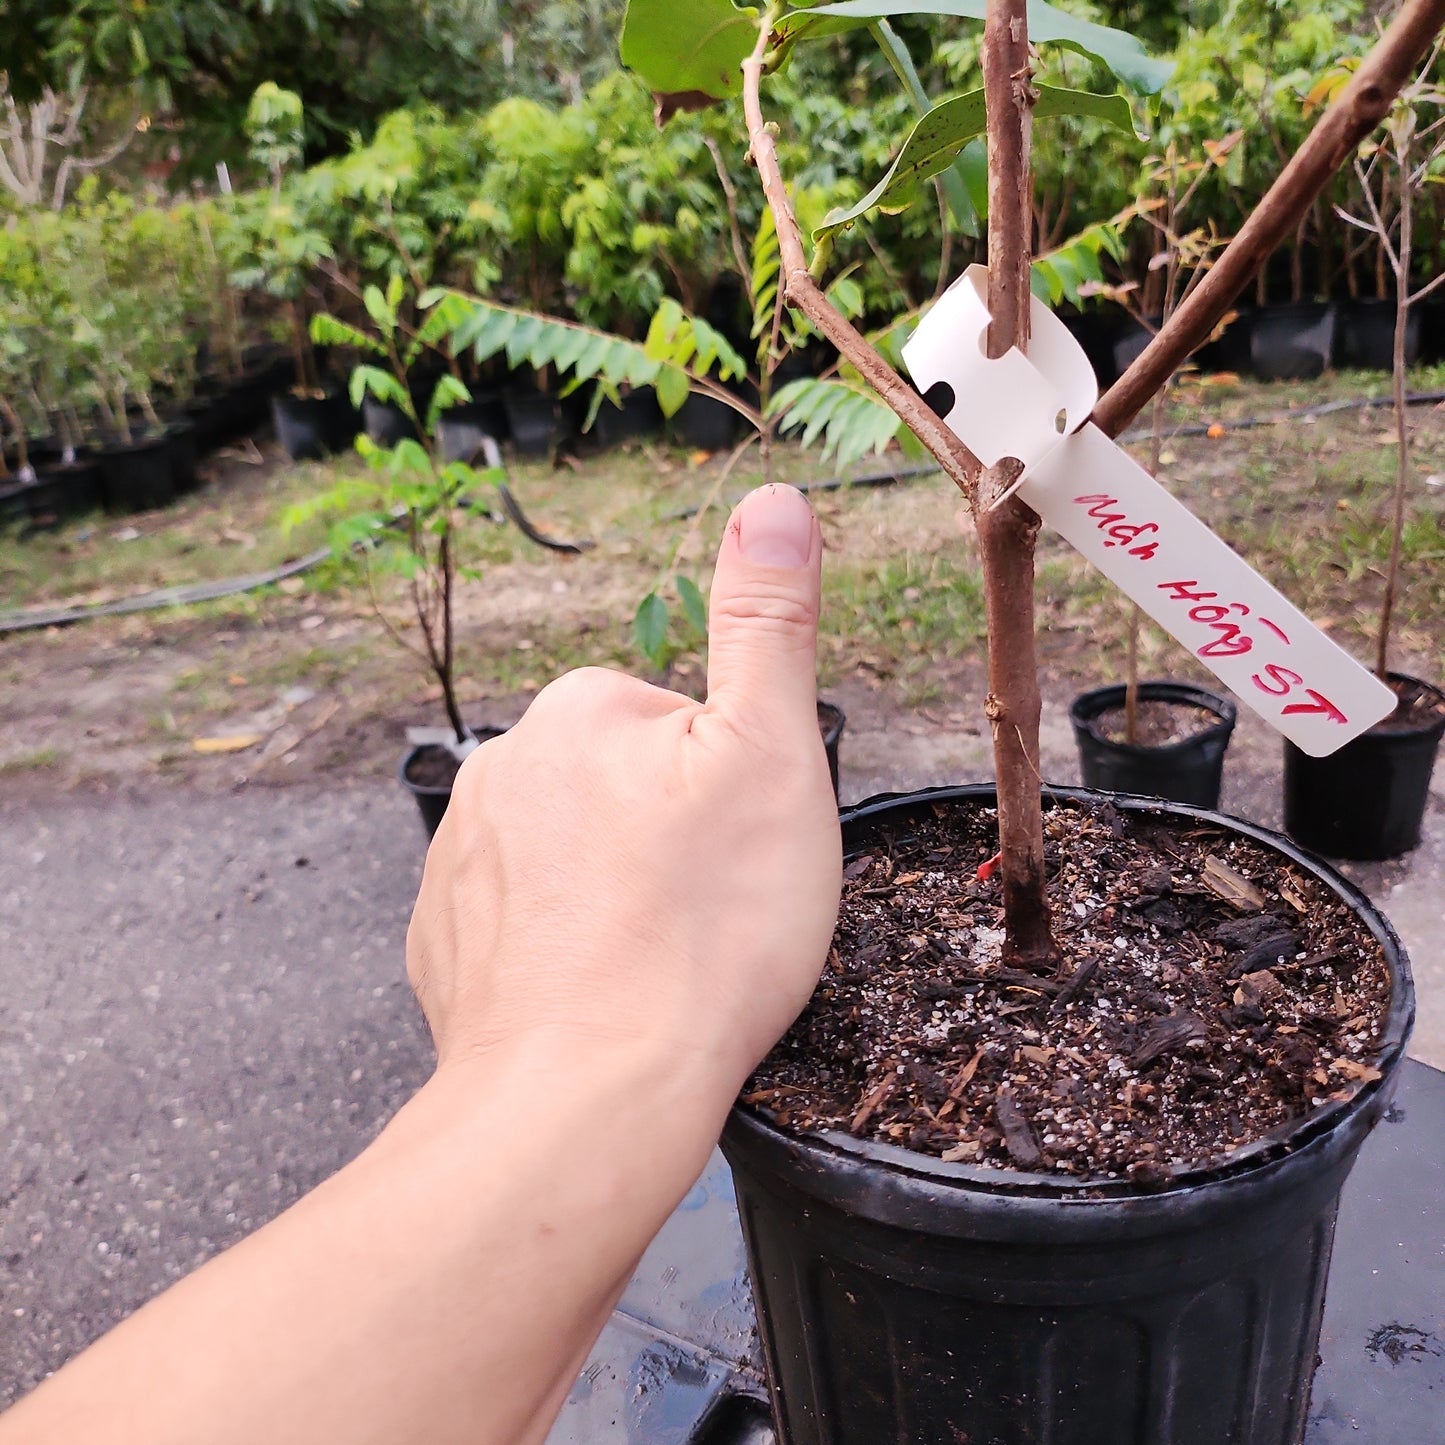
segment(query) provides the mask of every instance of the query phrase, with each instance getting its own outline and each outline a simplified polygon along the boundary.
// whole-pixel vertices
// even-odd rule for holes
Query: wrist
[[[560,1028],[537,1028],[477,1050],[444,1057],[406,1112],[449,1134],[461,1149],[487,1148],[498,1133],[531,1135],[539,1146],[538,1157],[569,1158],[614,1177],[613,1187],[631,1194],[633,1181],[644,1181],[662,1197],[683,1195],[705,1166],[741,1082],[734,1061],[666,1047],[647,1037],[599,1039]]]

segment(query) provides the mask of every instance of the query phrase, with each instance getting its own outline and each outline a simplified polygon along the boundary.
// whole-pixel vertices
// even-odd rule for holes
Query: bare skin
[[[469,758],[429,856],[408,939],[408,971],[438,1045],[435,1076],[354,1162],[273,1222],[147,1305],[0,1419],[0,1445],[66,1445],[79,1439],[116,1445],[288,1445],[292,1442],[502,1445],[542,1441],[643,1248],[701,1171],[738,1087],[807,1000],[825,959],[840,888],[840,842],[828,771],[816,724],[814,670],[822,538],[804,499],[789,487],[754,492],[728,522],[711,597],[709,700],[702,704],[600,669],[571,674],[546,688],[517,727]]]

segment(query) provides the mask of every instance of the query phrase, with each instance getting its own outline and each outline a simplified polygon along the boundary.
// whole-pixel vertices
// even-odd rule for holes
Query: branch
[[[799,226],[781,173],[773,135],[762,113],[760,90],[771,24],[767,17],[760,24],[757,45],[742,65],[744,108],[752,158],[775,221],[782,260],[782,293],[788,304],[802,311],[863,377],[918,438],[973,504],[982,465],[914,390],[830,302],[809,273]]]
[[[1092,420],[1109,436],[1117,436],[1194,350],[1205,341],[1253,276],[1359,144],[1384,118],[1395,95],[1412,75],[1445,21],[1445,0],[1409,0],[1212,268],[1207,277],[1097,405]]]

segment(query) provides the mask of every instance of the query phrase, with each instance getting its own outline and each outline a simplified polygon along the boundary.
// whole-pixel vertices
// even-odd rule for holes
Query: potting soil
[[[1391,988],[1378,942],[1329,888],[1265,846],[1205,822],[1182,829],[1104,805],[1059,806],[1045,814],[1046,864],[1060,966],[1039,974],[1004,964],[1000,878],[984,865],[997,849],[996,812],[942,813],[899,831],[879,830],[871,847],[847,863],[838,929],[822,979],[806,1011],[750,1080],[742,1099],[795,1131],[844,1130],[954,1161],[1099,1179],[1157,1180],[1188,1167],[1210,1165],[1371,1081]]]
[[[1137,709],[1137,725],[1134,743],[1146,747],[1161,747],[1180,743],[1219,725],[1219,716],[1205,708],[1166,701],[1141,699]],[[1128,742],[1126,710],[1122,707],[1105,710],[1094,719],[1093,728],[1097,735],[1110,742],[1123,743]]]

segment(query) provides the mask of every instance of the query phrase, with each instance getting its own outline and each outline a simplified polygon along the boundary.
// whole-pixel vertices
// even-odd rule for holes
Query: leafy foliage
[[[466,387],[453,375],[444,376],[436,386],[423,418],[413,399],[409,373],[429,342],[406,324],[405,284],[396,276],[385,287],[369,286],[363,296],[369,331],[324,314],[313,319],[312,338],[321,343],[348,346],[385,364],[362,363],[352,374],[351,399],[358,405],[367,394],[399,407],[418,434],[384,447],[363,434],[355,442],[366,471],[342,477],[332,488],[290,509],[285,522],[291,528],[320,516],[329,520],[328,541],[338,558],[362,548],[368,564],[407,578],[420,647],[393,633],[428,665],[440,685],[446,711],[460,745],[468,735],[457,703],[454,670],[454,586],[460,573],[456,553],[456,531],[471,514],[488,514],[492,486],[503,478],[499,470],[479,470],[463,460],[447,458],[439,440],[438,423],[449,408],[471,400]]]

